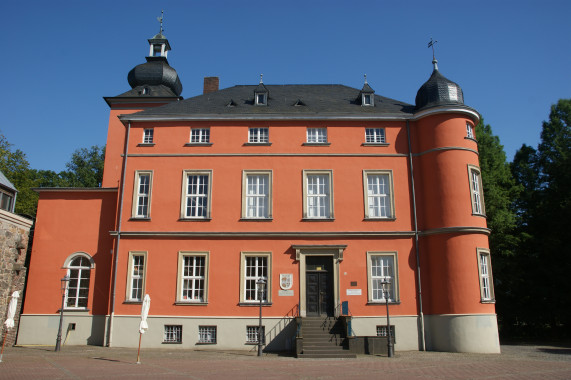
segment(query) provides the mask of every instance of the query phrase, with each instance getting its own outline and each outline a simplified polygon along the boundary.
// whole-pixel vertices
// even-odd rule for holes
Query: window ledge
[[[125,304],[132,304],[141,305],[142,303],[142,301],[132,300],[126,300],[122,303]]]
[[[478,141],[474,138],[468,137],[464,137],[464,139],[473,141],[477,143]]]
[[[162,342],[162,344],[170,345],[173,344],[182,344],[182,340],[181,342]]]
[[[129,218],[129,221],[151,221],[151,218],[149,217],[133,217]]]
[[[360,145],[362,146],[369,146],[386,147],[391,145],[388,143],[367,143],[365,142]]]
[[[246,142],[248,143],[244,143],[243,146],[270,146],[273,144],[270,142],[259,143],[251,142]]]
[[[305,142],[301,145],[304,146],[329,146],[332,144],[329,142],[321,143],[317,143]]]
[[[307,222],[331,222],[335,221],[335,218],[309,218],[306,217],[302,218],[302,221]]]
[[[90,312],[90,309],[86,308],[72,308],[64,307],[63,311],[66,313],[70,312],[75,313],[86,313],[86,314]],[[57,313],[61,313],[61,308],[59,308]]]
[[[259,307],[260,305],[259,301],[254,301],[250,302],[241,302],[237,305],[239,306],[252,307]],[[262,307],[268,307],[272,306],[272,303],[270,302],[262,302]]]
[[[181,222],[208,222],[212,220],[212,218],[179,218],[178,221]]]
[[[200,301],[201,302],[183,301],[176,301],[174,304],[174,305],[179,306],[204,306],[208,305],[208,302]]]
[[[155,143],[140,143],[136,146],[141,147],[151,147],[155,146]]]
[[[484,214],[480,214],[472,213],[472,216],[481,217],[487,219],[487,216]]]
[[[369,305],[374,306],[372,305],[382,306],[386,305],[386,302],[384,301],[368,301],[366,305]],[[399,300],[397,301],[389,301],[388,305],[400,305],[401,303],[401,301]]]
[[[197,342],[196,345],[215,345],[218,343],[216,342]]]
[[[214,144],[210,142],[199,143],[201,142],[196,142],[194,143],[185,143],[184,145],[185,147],[200,146],[211,146]]]
[[[372,218],[368,217],[370,218],[364,218],[363,221],[367,222],[384,221],[396,221],[396,217],[378,218]]]
[[[496,302],[496,300],[495,299],[492,299],[488,300],[481,300],[481,303],[484,304],[495,304]]]
[[[271,218],[240,218],[239,221],[244,222],[272,222],[273,220],[273,218],[269,217]]]

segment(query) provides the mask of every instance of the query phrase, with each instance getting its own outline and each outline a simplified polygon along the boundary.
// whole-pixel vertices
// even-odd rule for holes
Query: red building
[[[166,60],[170,45],[162,33],[150,39],[150,57],[127,75],[132,89],[120,96],[104,98],[111,108],[102,188],[89,189],[41,189],[27,291],[18,340],[19,344],[54,344],[56,338],[61,300],[60,279],[68,273],[71,278],[65,295],[64,343],[137,347],[139,318],[143,294],[149,294],[152,300],[144,346],[155,347],[177,342],[181,348],[252,349],[258,338],[259,307],[261,298],[266,351],[294,349],[297,335],[298,353],[310,353],[307,322],[319,317],[335,326],[335,321],[351,321],[350,327],[331,331],[339,344],[353,349],[358,339],[386,334],[386,298],[388,294],[396,350],[430,350],[476,352],[499,352],[499,346],[485,212],[474,129],[480,114],[464,104],[461,87],[441,75],[435,63],[431,78],[418,90],[415,106],[378,95],[366,82],[361,90],[338,85],[249,85],[218,89],[218,78],[205,78],[205,94],[183,100],[178,75]],[[258,293],[255,282],[266,279],[268,288]],[[382,292],[381,282],[391,280],[389,293]]]

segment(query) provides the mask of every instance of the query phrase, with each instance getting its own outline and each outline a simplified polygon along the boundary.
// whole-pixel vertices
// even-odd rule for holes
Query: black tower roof
[[[418,91],[415,100],[416,110],[445,105],[464,105],[463,92],[459,85],[443,76],[439,71],[437,65],[437,61],[433,59],[434,69],[430,79],[422,85]]]

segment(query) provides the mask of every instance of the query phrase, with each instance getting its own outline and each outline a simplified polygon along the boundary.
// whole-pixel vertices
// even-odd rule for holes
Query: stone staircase
[[[301,319],[301,335],[303,339],[303,348],[301,353],[296,356],[299,358],[356,358],[356,355],[344,349],[342,345],[344,339],[342,325],[333,317],[305,317]]]

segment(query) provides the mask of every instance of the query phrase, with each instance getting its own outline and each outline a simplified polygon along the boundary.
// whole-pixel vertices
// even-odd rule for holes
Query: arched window
[[[93,262],[89,257],[82,255],[77,255],[68,260],[67,266],[67,274],[70,279],[67,287],[65,304],[67,308],[86,308],[88,300],[90,279],[90,274]]]

